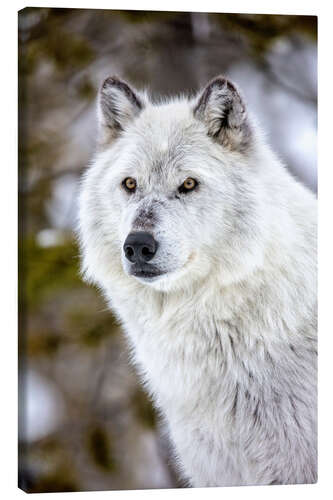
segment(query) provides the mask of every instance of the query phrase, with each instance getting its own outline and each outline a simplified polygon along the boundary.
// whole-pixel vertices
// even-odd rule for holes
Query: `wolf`
[[[291,175],[269,146],[236,85],[222,76],[217,76],[196,94],[153,100],[146,91],[139,91],[117,77],[108,77],[98,93],[98,137],[95,155],[82,180],[79,204],[79,236],[84,278],[99,287],[125,331],[135,364],[146,388],[166,424],[175,452],[175,458],[186,484],[193,487],[313,483],[317,481],[316,366],[316,200],[314,195]]]

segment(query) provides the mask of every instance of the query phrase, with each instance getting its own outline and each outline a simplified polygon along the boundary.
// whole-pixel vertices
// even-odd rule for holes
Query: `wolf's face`
[[[103,272],[101,268],[113,266],[133,279],[163,290],[186,286],[213,271],[222,262],[225,281],[229,281],[245,267],[253,267],[261,255],[257,247],[258,236],[263,232],[262,224],[257,227],[260,204],[255,187],[255,166],[249,160],[255,142],[243,102],[234,86],[222,78],[213,80],[197,98],[173,100],[167,103],[151,104],[146,96],[133,91],[126,83],[111,77],[105,81],[100,94],[99,106],[100,128],[100,151],[86,178],[81,199],[81,221],[83,242],[89,255],[88,241],[97,240],[90,245],[90,252],[96,256],[86,257],[85,267],[92,276]]]

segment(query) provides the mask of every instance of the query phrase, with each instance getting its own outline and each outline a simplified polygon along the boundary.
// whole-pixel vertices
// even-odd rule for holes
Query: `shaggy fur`
[[[80,201],[80,239],[84,277],[102,289],[112,309],[122,324],[133,350],[133,357],[148,391],[164,417],[184,476],[192,486],[214,486],[307,483],[316,482],[316,202],[314,196],[291,176],[265,143],[235,86],[219,76],[194,98],[178,98],[152,103],[146,94],[137,92],[115,77],[106,80],[99,94],[99,130],[98,151],[82,182]],[[158,250],[149,265],[154,272],[148,277],[133,277],[133,266],[125,257],[123,247],[126,237],[133,231],[148,231],[158,243]],[[178,189],[189,176],[199,183],[193,191],[185,193]],[[138,186],[132,194],[124,189],[123,180],[128,177],[134,178]]]

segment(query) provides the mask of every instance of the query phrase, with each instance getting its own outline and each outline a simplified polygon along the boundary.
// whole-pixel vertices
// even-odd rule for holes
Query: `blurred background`
[[[116,74],[139,87],[147,86],[154,95],[194,92],[214,76],[222,73],[234,80],[241,88],[249,106],[257,116],[273,148],[295,176],[316,193],[317,21],[316,17],[67,9],[27,8],[19,12],[19,275],[19,382],[19,485],[28,492],[37,492],[182,487],[169,452],[170,447],[160,428],[154,411],[128,361],[128,353],[120,329],[97,291],[80,280],[78,250],[74,235],[76,221],[79,178],[94,150],[96,126],[95,101],[97,90],[105,77]]]

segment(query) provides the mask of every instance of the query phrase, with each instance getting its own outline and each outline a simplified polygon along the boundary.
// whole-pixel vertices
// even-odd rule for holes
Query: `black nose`
[[[152,235],[146,232],[133,232],[128,235],[126,239],[123,247],[126,258],[132,263],[145,263],[151,260],[154,256],[156,252],[157,248],[157,243],[154,239]]]

